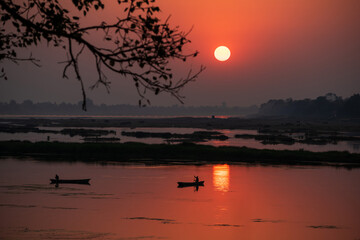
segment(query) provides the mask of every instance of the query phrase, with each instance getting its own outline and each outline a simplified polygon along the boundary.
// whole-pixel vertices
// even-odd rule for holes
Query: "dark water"
[[[273,145],[269,144],[267,145],[263,144],[259,141],[252,139],[242,139],[233,137],[237,134],[248,134],[255,135],[259,133],[255,130],[227,130],[221,129],[212,131],[218,131],[230,138],[224,141],[216,140],[211,140],[200,144],[206,144],[214,146],[234,146],[241,147],[243,146],[251,148],[262,149],[291,150],[297,150],[302,149],[315,152],[334,151],[347,151],[353,153],[360,153],[360,142],[352,141],[341,141],[336,144],[313,145],[298,143],[291,145],[279,144]],[[141,142],[151,144],[155,144],[166,143],[166,140],[159,138],[143,138],[141,139],[133,137],[122,136],[121,131],[133,131],[156,132],[165,132],[187,134],[197,131],[204,131],[204,129],[194,128],[138,128],[134,129],[126,128],[90,128],[93,129],[112,130],[116,132],[116,135],[108,135],[105,137],[115,137],[120,138],[120,142],[126,142],[130,141],[137,142]],[[71,142],[84,142],[83,137],[77,136],[71,137],[67,135],[43,133],[18,133],[14,134],[6,133],[0,133],[0,141],[15,140],[26,140],[34,142],[41,141],[47,141],[47,137],[50,136],[50,141]],[[54,130],[62,130],[63,128],[48,127],[41,129]]]
[[[348,170],[324,167],[318,168],[257,167],[235,165],[176,166],[108,165],[104,166],[79,163],[57,163],[41,162],[33,160],[0,159],[0,239],[360,239],[360,170]],[[57,174],[62,178],[91,178],[91,185],[61,185],[57,188],[49,183],[49,178]],[[205,186],[198,189],[192,188],[177,188],[177,181],[192,181],[194,174],[205,180]]]

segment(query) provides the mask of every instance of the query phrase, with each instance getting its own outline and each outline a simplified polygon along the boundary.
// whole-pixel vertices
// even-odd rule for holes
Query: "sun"
[[[229,59],[231,53],[230,52],[229,48],[228,48],[225,46],[220,46],[215,49],[214,54],[215,58],[220,61],[225,61]]]

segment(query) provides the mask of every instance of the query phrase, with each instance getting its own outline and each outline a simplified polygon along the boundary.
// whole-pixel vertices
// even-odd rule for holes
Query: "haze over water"
[[[6,1],[0,0],[0,17],[3,23],[0,36],[0,240],[91,239],[96,240],[187,239],[202,239],[335,240],[339,239],[360,240],[360,64],[360,0],[247,0],[237,1],[193,0],[171,1],[167,0],[79,1]],[[59,184],[59,177],[72,183],[91,178],[90,184]],[[214,49],[225,45],[228,51],[214,55]],[[205,182],[203,187],[193,182],[195,175]],[[50,184],[50,178],[56,177],[57,185]],[[124,142],[138,142],[163,145],[149,145]],[[254,162],[273,166],[255,166]]]
[[[34,159],[18,160],[9,158],[0,160],[0,238],[5,239],[233,239],[358,239],[360,235],[360,187],[360,172],[356,169],[351,171],[325,167],[306,167],[298,168],[249,166],[220,164],[216,165],[192,166],[174,165],[168,166],[120,165],[101,165],[78,163],[47,162]],[[90,185],[61,185],[57,188],[49,183],[49,179],[58,173],[61,178],[91,178]],[[205,180],[205,187],[193,188],[177,188],[177,181],[192,181],[194,174]]]

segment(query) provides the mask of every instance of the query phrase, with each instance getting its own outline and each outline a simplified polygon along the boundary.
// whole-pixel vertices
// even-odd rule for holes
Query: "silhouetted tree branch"
[[[178,59],[184,61],[190,57],[195,57],[199,52],[187,54],[183,53],[183,46],[191,41],[187,37],[189,33],[180,31],[178,27],[172,28],[169,24],[169,18],[162,22],[154,15],[161,10],[153,4],[154,0],[117,0],[118,4],[123,6],[124,14],[122,18],[118,17],[114,23],[109,24],[104,21],[97,25],[81,27],[81,19],[85,18],[89,11],[104,9],[105,5],[99,0],[72,0],[72,3],[66,3],[55,0],[24,0],[17,3],[11,0],[0,0],[0,14],[3,27],[0,31],[0,61],[9,60],[16,62],[28,59],[37,65],[37,61],[31,56],[26,59],[18,57],[17,49],[35,45],[44,40],[56,47],[60,47],[67,51],[68,59],[65,63],[63,77],[67,78],[67,73],[70,68],[74,70],[77,79],[80,83],[83,97],[83,109],[86,110],[86,93],[79,66],[79,57],[86,49],[95,58],[95,67],[98,77],[97,81],[92,85],[92,89],[101,85],[105,86],[108,92],[111,83],[106,77],[104,71],[109,70],[125,77],[131,77],[140,96],[139,105],[143,105],[145,99],[149,103],[149,99],[145,96],[147,89],[157,94],[161,92],[167,92],[182,102],[183,97],[179,92],[187,83],[194,81],[205,68],[201,66],[199,70],[194,73],[190,70],[186,77],[174,81],[172,70],[168,67],[170,60]],[[93,39],[101,34],[103,41],[99,42]],[[6,77],[3,69],[0,77]],[[69,5],[66,9],[62,4]]]

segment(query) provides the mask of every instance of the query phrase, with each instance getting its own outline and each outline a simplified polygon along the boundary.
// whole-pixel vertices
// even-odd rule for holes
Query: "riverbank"
[[[177,144],[173,145],[167,144],[147,144],[131,142],[125,143],[73,143],[51,142],[39,142],[33,143],[26,141],[4,141],[0,143],[0,156],[33,157],[42,158],[53,161],[59,160],[64,161],[78,161],[103,163],[111,161],[120,163],[124,162],[155,164],[180,164],[237,163],[250,164],[273,165],[317,165],[354,168],[360,167],[360,154],[344,152],[313,152],[300,150],[296,151],[281,150],[262,150],[243,147],[230,147],[226,146],[218,147],[189,143]]]
[[[71,116],[59,118],[48,116],[33,116],[13,118],[11,117],[2,118],[0,115],[0,126],[4,125],[35,127],[90,128],[96,127],[97,128],[122,127],[131,128],[169,128],[173,127],[180,128],[199,128],[208,130],[221,129],[243,129],[269,131],[288,131],[292,132],[307,131],[341,131],[360,132],[360,119],[309,119],[272,117],[254,118],[220,117],[185,117],[163,118],[140,118],[112,117],[79,117]]]

